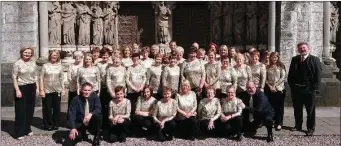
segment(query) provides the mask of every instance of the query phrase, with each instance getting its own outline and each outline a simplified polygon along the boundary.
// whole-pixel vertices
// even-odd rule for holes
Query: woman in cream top
[[[106,82],[109,94],[112,96],[110,97],[114,97],[115,95],[114,89],[118,86],[124,86],[122,87],[126,88],[126,78],[127,74],[126,69],[125,67],[120,64],[122,64],[121,57],[120,55],[116,56],[112,56],[113,64],[110,64],[108,67],[106,75]]]
[[[127,133],[130,122],[131,107],[131,103],[129,99],[124,98],[124,87],[120,86],[118,86],[114,89],[115,91],[115,97],[110,101],[109,106],[109,118],[108,116],[110,128],[109,131],[110,136],[109,134],[110,141],[114,142],[117,138],[118,137],[120,142],[125,142],[126,140],[126,133]]]
[[[172,89],[173,93],[175,93],[179,91],[180,75],[180,68],[177,64],[176,66],[177,60],[176,56],[170,56],[170,64],[164,68],[163,72],[162,73],[162,86],[167,87]]]
[[[123,56],[122,61],[122,65],[127,68],[133,64],[133,62],[131,58],[132,53],[130,52],[132,52],[130,47],[129,46],[125,46],[124,48],[123,46],[122,53],[122,58]]]
[[[237,85],[237,78],[236,73],[233,67],[231,67],[229,62],[229,58],[225,56],[222,56],[221,59],[221,73],[219,77],[219,79],[220,87],[218,93],[216,93],[218,98],[222,98],[226,96],[226,88],[231,85],[235,87],[236,89]]]
[[[146,85],[150,85],[152,89],[152,92],[153,96],[159,99],[162,98],[160,97],[162,96],[157,94],[161,92],[161,77],[163,69],[162,62],[162,55],[158,53],[158,54],[155,55],[155,61],[153,65],[147,70],[147,75],[146,73],[147,80]]]
[[[251,57],[250,66],[252,75],[252,79],[256,86],[258,88],[262,91],[264,92],[264,88],[266,79],[266,67],[263,63],[259,62],[260,53],[258,51],[254,51],[252,52],[251,53]]]
[[[40,97],[42,97],[43,115],[43,121],[44,129],[48,130],[57,129],[59,129],[58,128],[60,124],[60,108],[61,96],[65,96],[64,82],[64,78],[62,65],[60,62],[60,55],[58,51],[54,50],[52,50],[49,55],[48,57],[48,61],[47,63],[43,65],[42,70],[40,76]]]
[[[209,87],[206,91],[207,93],[207,97],[201,100],[199,104],[198,111],[198,115],[200,122],[200,128],[203,133],[203,134],[207,134],[212,136],[216,132],[215,128],[217,124],[216,120],[220,117],[221,111],[221,106],[218,98],[215,98],[215,91],[213,87]]]
[[[173,133],[175,126],[175,124],[174,119],[177,113],[177,104],[176,100],[171,98],[172,92],[170,88],[165,87],[164,89],[163,87],[163,98],[157,102],[154,109],[153,118],[157,128],[157,134],[160,141],[171,140],[173,139]]]
[[[78,69],[77,78],[77,89],[78,96],[81,88],[81,85],[87,82],[91,83],[93,86],[93,90],[98,96],[100,95],[101,83],[101,78],[99,69],[95,66],[93,66],[93,59],[91,54],[85,54],[83,61],[83,67],[81,67]]]
[[[78,69],[83,66],[83,61],[82,63],[83,57],[83,53],[80,51],[75,51],[73,56],[75,60],[75,62],[73,64],[69,65],[67,77],[68,77],[69,86],[68,105],[70,104],[72,99],[76,96],[77,96],[77,77]]]
[[[220,88],[219,77],[221,74],[221,70],[220,63],[216,61],[214,52],[210,52],[208,55],[208,58],[209,60],[207,64],[205,64],[205,70],[206,74],[205,87],[213,86],[215,88],[213,89],[217,89]]]
[[[143,47],[141,51],[142,55],[141,64],[147,69],[151,67],[154,63],[154,59],[150,58],[149,59],[150,48],[148,47]]]
[[[25,135],[33,136],[31,128],[31,122],[33,117],[35,104],[36,95],[39,94],[38,76],[36,63],[32,58],[34,55],[34,50],[31,48],[22,48],[20,51],[20,59],[14,63],[13,68],[12,77],[16,95],[15,102],[15,133],[14,137],[19,140],[23,139]]]
[[[286,94],[284,83],[286,72],[285,67],[281,61],[280,62],[279,53],[277,52],[272,52],[270,55],[270,63],[267,67],[267,78],[266,82],[265,93],[268,97],[271,104],[274,109],[275,113],[274,119],[275,123],[275,129],[277,130],[281,130],[283,124],[284,108],[284,101]]]
[[[237,95],[242,92],[245,91],[246,91],[246,83],[252,79],[251,69],[248,65],[244,64],[244,60],[245,58],[243,54],[238,53],[236,57],[236,66],[235,64],[234,68],[236,72],[237,80]]]

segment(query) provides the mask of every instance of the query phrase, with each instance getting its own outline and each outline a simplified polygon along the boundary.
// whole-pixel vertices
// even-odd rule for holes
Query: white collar
[[[304,61],[308,56],[310,54],[307,54],[302,57],[304,57]]]

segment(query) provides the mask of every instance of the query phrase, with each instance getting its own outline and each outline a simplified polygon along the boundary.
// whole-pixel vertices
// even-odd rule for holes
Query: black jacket
[[[256,117],[260,116],[264,117],[272,117],[274,116],[273,109],[269,101],[267,96],[261,91],[258,89],[257,89],[255,94],[252,96],[253,98],[253,108],[249,107],[250,96],[246,91],[241,94],[241,97],[240,97],[245,105],[246,106],[244,110],[245,112],[249,112],[253,113]]]
[[[306,64],[308,68],[307,72],[311,87],[313,90],[317,90],[319,88],[319,84],[321,80],[322,70],[320,59],[317,57],[309,54],[305,60]],[[288,83],[291,88],[293,88],[295,84],[297,84],[296,80],[297,81],[298,80],[296,76],[295,76],[298,72],[298,65],[300,64],[301,60],[301,56],[299,55],[292,57],[292,58],[288,74]]]
[[[70,104],[68,111],[68,125],[69,125],[71,129],[75,128],[76,123],[82,123],[84,118],[85,111],[85,98],[81,96],[77,96],[73,98]],[[93,115],[97,114],[101,114],[101,105],[99,97],[98,98],[97,94],[92,93],[88,99],[89,105],[89,112],[93,114]]]

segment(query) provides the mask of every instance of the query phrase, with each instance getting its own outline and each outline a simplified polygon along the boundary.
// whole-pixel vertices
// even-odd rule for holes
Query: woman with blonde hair
[[[251,80],[252,80],[252,76],[251,69],[249,66],[244,63],[245,58],[243,54],[238,53],[236,57],[236,66],[235,64],[234,68],[236,72],[237,80],[237,95],[238,97],[240,92],[246,91],[246,83]]]
[[[122,65],[127,68],[133,64],[132,58],[131,57],[132,53],[132,49],[128,46],[123,46],[121,50],[122,58],[123,56],[122,61]]]
[[[88,53],[84,55],[83,62],[83,66],[78,69],[77,78],[77,94],[80,95],[81,85],[87,82],[91,83],[93,87],[93,92],[95,92],[99,97],[101,90],[101,77],[99,69],[95,66],[93,65],[94,61],[92,55],[89,53]]]
[[[219,84],[219,80],[221,73],[221,65],[219,61],[216,61],[216,57],[213,51],[208,54],[208,63],[207,63],[203,66],[205,66],[206,79],[205,80],[205,88],[212,86],[217,91],[218,88],[219,90],[220,82]]]
[[[73,54],[73,59],[74,57],[75,62],[70,65],[69,64],[67,76],[68,78],[69,85],[68,102],[68,108],[70,104],[72,99],[76,96],[77,96],[77,77],[78,69],[83,66],[83,52],[79,51],[75,51]]]
[[[35,104],[36,95],[39,94],[38,76],[36,62],[32,58],[34,55],[34,49],[27,47],[20,49],[20,59],[15,62],[13,66],[12,77],[15,90],[15,138],[19,140],[23,139],[25,135],[33,136],[31,128],[31,122],[33,117]]]
[[[60,60],[60,55],[58,51],[56,50],[52,50],[49,55],[48,58],[48,63],[44,64],[40,75],[40,97],[42,98],[43,116],[43,121],[44,129],[49,130],[56,130],[59,128],[60,124],[60,115],[61,107],[60,109],[61,100],[61,96],[65,96],[64,79],[63,68],[61,63]]]

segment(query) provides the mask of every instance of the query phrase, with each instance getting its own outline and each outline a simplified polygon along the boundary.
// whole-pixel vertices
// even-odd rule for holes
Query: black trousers
[[[75,145],[82,140],[83,137],[86,136],[86,132],[87,130],[93,133],[95,137],[97,137],[98,138],[100,130],[102,123],[102,115],[97,114],[93,114],[89,122],[89,125],[86,126],[82,123],[76,123],[76,128],[78,132],[78,134],[74,140],[70,140],[68,137],[68,139],[65,143],[65,145]]]
[[[107,88],[105,87],[106,88],[101,88],[100,96],[99,96],[100,98],[102,110],[103,120],[102,129],[106,129],[109,128],[108,123],[109,123],[108,118],[109,112],[108,114],[109,110],[109,108],[108,110],[110,100],[112,99],[109,93],[108,92]]]
[[[133,130],[139,134],[140,135],[151,134],[155,129],[154,125],[153,124],[153,117],[146,117],[138,115],[134,115],[132,118],[132,122],[134,127],[133,126]],[[149,133],[143,133],[142,127],[143,129],[143,127],[147,128],[147,132]]]
[[[201,132],[199,126],[199,122],[195,116],[190,116],[192,117],[181,120],[178,120],[177,123],[178,123],[177,126],[180,131],[179,132],[180,136],[185,137],[183,138],[197,137],[201,136]]]
[[[44,128],[46,128],[59,127],[60,123],[60,122],[61,100],[60,93],[54,92],[53,93],[49,93],[45,94],[45,98],[42,98],[42,102],[43,122]]]
[[[253,132],[256,132],[259,127],[259,126],[262,121],[264,125],[265,123],[265,127],[266,125],[268,135],[273,134],[272,130],[273,126],[273,116],[268,116],[261,115],[257,116],[254,116],[254,121],[250,123],[251,127],[251,129],[249,129]]]
[[[22,96],[21,98],[17,98],[15,93],[15,138],[20,137],[32,132],[31,128],[31,124],[34,112],[35,103],[36,97],[36,85],[34,82],[33,84],[29,84],[20,86],[19,87],[20,92],[21,90]]]
[[[302,128],[303,118],[303,106],[305,106],[307,114],[307,123],[306,123],[308,131],[309,130],[315,130],[315,125],[316,115],[315,111],[316,101],[316,95],[315,91],[311,91],[310,89],[301,89],[298,87],[290,89],[293,91],[292,92],[291,94],[293,103],[294,111],[295,123],[295,127]]]
[[[267,96],[271,105],[274,109],[275,113],[274,118],[275,125],[283,125],[284,107],[284,102],[286,94],[286,92],[284,89],[283,91],[271,92],[269,86],[268,88],[267,84],[264,90],[266,92],[264,92]]]
[[[224,137],[229,136],[234,134],[241,135],[242,130],[242,126],[243,120],[242,116],[239,116],[235,117],[229,120],[224,122],[219,119],[218,126],[219,131],[219,135]]]
[[[155,125],[158,134],[160,135],[158,136],[167,136],[165,135],[173,136],[175,128],[176,128],[176,124],[174,120],[170,120],[170,121],[165,122],[164,127],[162,130],[159,125],[159,124],[156,123],[156,127]]]
[[[203,135],[211,137],[215,137],[217,134],[218,119],[214,121],[214,128],[212,130],[208,130],[209,121],[211,120],[207,119],[204,119],[206,120],[202,120],[198,123],[200,124],[200,129]]]
[[[127,99],[129,99],[131,103],[131,111],[132,115],[134,115],[136,107],[136,103],[137,99],[141,94],[140,92],[138,93],[128,93],[127,95]]]
[[[126,135],[128,131],[130,123],[130,120],[126,119],[125,118],[124,122],[119,124],[113,125],[112,124],[110,125],[109,134],[113,134],[117,136],[126,137]],[[110,138],[110,135],[109,136]]]

